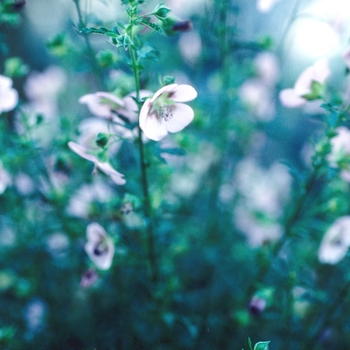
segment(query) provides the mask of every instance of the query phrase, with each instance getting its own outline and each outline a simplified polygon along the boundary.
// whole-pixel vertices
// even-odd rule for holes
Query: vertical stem
[[[153,230],[151,205],[148,182],[147,168],[148,164],[145,155],[144,146],[142,138],[142,130],[138,124],[138,140],[137,138],[140,160],[140,164],[142,181],[144,212],[146,220],[147,234],[147,245],[149,262],[150,266],[151,278],[154,282],[158,280],[158,271],[155,247],[154,230]],[[139,101],[140,97],[140,88],[139,69],[134,48],[130,46],[130,54],[135,84],[136,98],[138,102],[138,112],[140,112],[140,105]],[[132,28],[131,30],[131,37],[132,35]]]
[[[86,47],[87,53],[91,63],[94,73],[94,77],[97,77],[98,81],[97,82],[100,87],[103,88],[105,87],[104,80],[102,73],[95,58],[95,53],[93,49],[90,41],[88,35],[83,35]],[[79,24],[78,23],[79,29],[85,28],[86,24],[83,18],[82,13],[80,6],[79,0],[73,0],[74,3],[77,11]]]

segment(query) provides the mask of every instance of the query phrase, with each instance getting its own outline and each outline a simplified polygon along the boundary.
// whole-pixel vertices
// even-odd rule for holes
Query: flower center
[[[160,106],[158,109],[158,113],[165,122],[166,120],[166,122],[173,118],[173,106],[171,105],[163,105],[165,106]]]
[[[108,247],[105,241],[103,240],[101,240],[95,247],[93,251],[93,252],[96,256],[100,256],[106,254],[108,251]]]

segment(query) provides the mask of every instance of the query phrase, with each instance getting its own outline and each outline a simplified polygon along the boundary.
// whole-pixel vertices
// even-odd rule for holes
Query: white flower
[[[111,93],[105,92],[98,92],[91,94],[87,94],[79,98],[79,103],[86,104],[88,108],[93,115],[101,117],[110,119],[113,117],[113,113],[116,109],[124,107],[124,103],[123,100],[116,96]]]
[[[139,120],[140,127],[148,138],[153,140],[158,141],[165,137],[170,132],[174,133],[182,130],[193,120],[194,114],[192,108],[182,102],[187,102],[197,98],[197,92],[193,87],[186,85],[171,84],[166,86],[165,86],[156,92],[153,97],[146,100],[141,109]]]
[[[337,219],[326,232],[321,243],[318,254],[318,258],[321,263],[333,264],[337,263],[344,258],[350,246],[350,216],[344,216]]]
[[[292,89],[285,89],[281,91],[279,97],[282,104],[286,107],[291,108],[295,108],[303,106],[308,100],[312,100],[320,98],[319,93],[322,93],[322,89],[325,82],[330,75],[330,71],[328,65],[328,59],[320,59],[301,73]],[[308,95],[313,95],[308,98],[306,96]],[[316,86],[313,85],[317,82]]]
[[[2,194],[11,183],[11,179],[10,175],[3,166],[2,162],[0,160],[0,195]]]
[[[83,158],[88,160],[94,163],[97,168],[98,168],[107,175],[110,176],[113,182],[118,185],[124,185],[126,182],[125,178],[124,180],[124,175],[115,170],[108,162],[102,162],[95,156],[91,154],[89,154],[87,150],[81,146],[76,143],[72,142],[69,142],[68,145],[71,150],[76,153]]]
[[[256,6],[258,11],[264,13],[269,12],[275,4],[279,2],[281,0],[257,0]]]
[[[18,95],[17,91],[13,88],[12,87],[12,81],[10,78],[0,75],[0,113],[10,111],[15,108],[18,102]]]
[[[340,176],[346,181],[350,182],[350,169],[349,164],[345,161],[350,159],[350,130],[346,127],[339,127],[336,129],[337,135],[331,139],[331,144],[332,148],[331,152],[328,157],[328,160],[331,166],[336,167],[340,167],[341,169]]]
[[[85,250],[91,260],[99,269],[104,270],[108,270],[111,266],[115,250],[114,245],[111,238],[107,234],[103,227],[97,223],[92,223],[87,226],[86,236],[87,234],[87,242],[85,245]]]

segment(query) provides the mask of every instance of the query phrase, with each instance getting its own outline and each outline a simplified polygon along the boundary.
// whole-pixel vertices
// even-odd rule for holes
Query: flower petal
[[[280,92],[279,97],[281,104],[286,107],[291,108],[297,108],[303,106],[306,102],[306,100],[298,95],[294,89],[285,89]]]
[[[74,142],[70,141],[69,143],[68,141],[68,145],[71,150],[83,158],[95,163],[98,162],[98,158],[96,156],[89,154],[87,150],[85,148]]]
[[[154,102],[158,97],[167,92],[171,92],[172,90],[178,86],[178,84],[170,84],[168,85],[167,85],[158,90],[153,96],[151,100],[151,102]]]
[[[140,127],[146,136],[150,139],[155,141],[159,141],[167,135],[167,129],[163,120],[158,116],[156,112],[150,113],[152,107],[152,103],[150,99],[147,99],[141,109],[139,119],[139,123]]]
[[[187,105],[185,104],[180,103],[176,103],[176,104],[172,106],[172,111],[173,117],[167,121],[164,122],[166,127],[168,131],[173,133],[176,132],[183,130],[188,124],[190,124],[193,119],[194,115],[193,109]]]
[[[113,243],[111,239],[107,234],[103,227],[97,223],[91,223],[87,228],[86,232],[88,241],[85,245],[85,250],[88,255],[93,262],[98,268],[102,270],[106,270],[110,268],[112,263],[115,249]]]
[[[180,85],[175,86],[177,87],[172,88],[171,93],[169,97],[172,100],[176,102],[185,102],[190,101],[196,98],[197,97],[197,93],[195,89],[191,86],[189,85],[184,84]]]
[[[126,182],[125,178],[124,180],[124,175],[115,170],[109,163],[105,162],[97,162],[97,167],[107,175],[110,176],[113,182],[118,185],[124,185]]]

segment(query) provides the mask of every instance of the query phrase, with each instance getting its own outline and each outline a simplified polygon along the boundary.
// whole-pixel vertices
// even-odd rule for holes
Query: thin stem
[[[95,57],[95,53],[93,49],[89,38],[88,35],[83,35],[83,36],[85,43],[88,57],[89,57],[93,70],[95,74],[93,75],[98,79],[97,83],[101,88],[105,88],[104,78],[103,77],[102,72],[99,67]],[[78,25],[79,29],[83,29],[86,25],[85,21],[84,21],[80,5],[79,0],[73,0],[73,1],[75,5],[78,16],[78,21],[79,21]]]
[[[344,286],[340,291],[337,296],[327,310],[327,311],[314,332],[313,335],[307,343],[307,344],[311,344],[312,346],[316,346],[317,344],[321,339],[321,337],[322,333],[329,323],[330,323],[332,316],[336,314],[340,308],[341,304],[342,301],[346,298],[349,293],[350,287],[350,279],[349,279]]]
[[[152,221],[152,211],[149,190],[147,168],[148,164],[145,155],[144,146],[142,138],[142,130],[138,124],[138,140],[137,138],[140,160],[140,165],[142,181],[142,186],[143,194],[144,212],[146,220],[147,232],[147,244],[149,263],[150,263],[151,279],[155,282],[158,278],[158,271],[155,247],[155,243],[153,226]],[[139,68],[134,48],[130,46],[130,53],[131,61],[135,84],[136,98],[138,102],[138,112],[140,112],[140,87]],[[131,38],[132,36],[132,28],[131,30]]]
[[[282,238],[274,245],[270,254],[270,259],[264,261],[264,263],[260,265],[260,268],[257,273],[254,283],[250,284],[245,294],[250,298],[255,289],[256,283],[261,281],[265,278],[271,267],[275,259],[276,258],[286,242],[292,235],[292,228],[299,218],[301,214],[305,204],[306,200],[310,193],[317,178],[319,174],[320,169],[319,167],[315,167],[309,177],[306,181],[300,194],[294,206],[292,211],[286,219],[284,226],[284,234]]]

